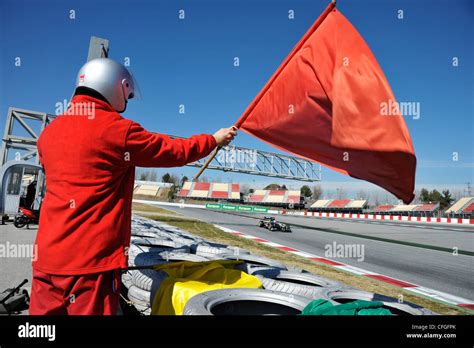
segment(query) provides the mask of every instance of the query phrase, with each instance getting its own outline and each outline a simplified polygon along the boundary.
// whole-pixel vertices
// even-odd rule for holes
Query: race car
[[[259,227],[262,227],[267,229],[271,231],[276,231],[291,232],[291,229],[289,225],[281,222],[276,221],[274,217],[265,217],[261,220],[259,220]]]

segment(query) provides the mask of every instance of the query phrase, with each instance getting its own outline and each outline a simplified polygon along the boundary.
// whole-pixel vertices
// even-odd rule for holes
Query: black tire
[[[302,285],[306,286],[310,286],[330,288],[336,288],[334,287],[344,288],[344,285],[338,282],[319,276],[306,272],[282,271],[273,279],[283,282],[288,282]]]
[[[181,247],[182,245],[170,239],[164,238],[151,238],[147,237],[149,238],[141,238],[133,239],[131,242],[132,244],[144,246],[150,246],[165,247],[174,248]]]
[[[329,298],[334,303],[344,303],[356,300],[376,301],[380,301],[384,303],[384,307],[390,310],[394,315],[436,315],[436,313],[415,304],[408,302],[402,302],[400,303],[398,299],[379,294],[353,289],[343,289],[339,290],[329,289],[325,292],[325,296]]]
[[[141,253],[137,255],[133,258],[129,258],[129,266],[150,266],[169,263],[182,261],[203,262],[209,260],[204,257],[187,253],[160,252],[147,252],[145,253]]]
[[[252,264],[246,263],[241,263],[243,264],[236,265],[234,268],[242,271],[250,275],[258,276],[262,276],[270,278],[277,276],[280,272],[286,270],[286,269],[281,268],[277,267],[265,266],[260,266]]]
[[[145,230],[138,231],[134,230],[136,231],[132,231],[131,235],[132,237],[145,238],[147,237],[152,238],[157,238],[161,237],[158,233],[152,232]]]
[[[14,226],[17,228],[23,228],[27,223],[28,222],[27,219],[21,216],[16,216],[14,219]]]
[[[129,289],[128,291],[128,295],[127,295],[133,306],[142,314],[146,315],[150,315],[151,314],[151,310],[150,301],[151,293],[138,288],[132,285]]]
[[[179,248],[173,248],[162,246],[145,246],[141,245],[131,244],[128,251],[129,263],[133,261],[137,255],[144,253],[187,253],[189,252],[189,248],[187,246],[183,246]]]
[[[150,247],[141,245],[136,245],[138,244],[131,243],[129,247],[128,252],[129,258],[133,258],[137,255],[144,252],[149,252]]]
[[[241,260],[247,263],[259,266],[268,266],[275,267],[283,269],[286,269],[286,266],[278,262],[268,258],[252,254],[248,254],[236,255],[229,253],[227,254],[221,254],[222,258],[233,260]]]
[[[267,315],[271,314],[290,315],[296,315],[300,313],[312,299],[309,298],[278,292],[259,289],[245,289],[237,288],[235,289],[225,289],[208,291],[194,296],[188,301],[184,309],[183,315]]]
[[[130,251],[138,249],[134,247],[136,246],[140,248],[144,251],[153,252],[159,252],[168,250],[171,251],[177,251],[185,253],[190,253],[190,248],[189,246],[170,239],[162,238],[141,238],[133,240],[130,246]]]
[[[176,242],[189,247],[193,247],[198,244],[203,242],[184,236],[172,236],[171,239]]]
[[[206,257],[211,257],[215,255],[226,253],[230,252],[226,245],[220,244],[214,244],[200,243],[202,244],[198,244],[191,247],[191,252],[197,255],[203,256]]]
[[[144,269],[140,270],[136,270],[130,271],[131,275],[131,280],[134,286],[146,291],[152,292],[152,289],[158,289],[164,279],[168,277],[167,273],[163,271],[157,271],[150,269]]]
[[[146,305],[134,304],[134,306],[139,313],[141,315],[146,316],[150,316],[151,314],[151,306]]]
[[[132,277],[130,271],[126,271],[128,272],[123,273],[121,278],[123,286],[128,289],[133,285],[132,281]]]
[[[321,277],[306,273],[297,273],[285,271],[281,271],[276,276],[271,278],[258,275],[257,276],[261,281],[264,288],[269,290],[278,291],[301,296],[309,297],[314,299],[321,298],[329,299],[326,294],[328,288],[335,289],[342,289],[342,285],[340,283]]]
[[[150,304],[150,300],[151,294],[149,291],[146,291],[137,287],[133,285],[129,288],[128,295],[129,299],[143,305],[148,305]]]

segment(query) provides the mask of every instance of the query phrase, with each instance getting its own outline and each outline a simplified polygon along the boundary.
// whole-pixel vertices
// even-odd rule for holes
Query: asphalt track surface
[[[11,255],[0,255],[0,292],[18,285],[25,279],[29,281],[21,288],[30,291],[31,287],[32,270],[31,267],[31,253],[22,254],[11,257]],[[0,225],[0,242],[5,248],[9,245],[20,246],[25,246],[31,250],[35,240],[37,231],[37,226],[35,225],[28,229],[24,228],[20,229],[14,227],[13,222],[9,222],[5,225]],[[21,313],[24,314],[28,314],[28,310]]]
[[[350,220],[274,215],[278,221],[289,223],[292,229],[292,233],[272,232],[257,226],[258,220],[265,215],[259,214],[248,214],[237,212],[224,212],[205,209],[170,207],[164,208],[176,211],[184,215],[222,226],[316,255],[326,257],[343,263],[454,295],[474,300],[474,227],[468,226],[414,224],[360,220]],[[327,255],[325,247],[334,243],[349,245],[357,244],[364,247],[364,258],[340,258]]]

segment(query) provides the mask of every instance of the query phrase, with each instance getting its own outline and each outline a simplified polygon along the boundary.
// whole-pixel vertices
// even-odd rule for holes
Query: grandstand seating
[[[283,202],[285,198],[286,190],[269,190],[266,198],[265,203],[283,203]]]
[[[446,214],[452,216],[470,215],[472,216],[473,215],[474,207],[474,197],[463,197],[453,204],[450,208],[446,210]]]
[[[211,195],[210,194],[211,183],[205,182],[195,182],[191,190],[187,197],[200,198],[207,198]]]
[[[310,208],[324,208],[333,200],[318,200],[312,204]]]
[[[300,191],[296,190],[255,190],[254,193],[250,194],[248,199],[248,203],[255,203],[267,205],[280,206],[286,206],[292,204],[296,206],[300,206],[302,200]]]
[[[358,200],[342,199],[340,200],[318,200],[311,205],[309,209],[313,211],[349,211],[353,212],[358,211],[362,211],[367,205],[367,200]]]
[[[342,208],[346,207],[346,205],[351,201],[347,199],[343,200],[334,200],[326,207],[331,208]]]
[[[463,197],[456,202],[448,209],[446,211],[447,214],[457,214],[462,213],[464,207],[465,208],[466,208],[472,204],[470,203],[474,203],[474,197]]]
[[[393,207],[390,211],[391,212],[410,212],[414,210],[414,209],[418,206],[414,204],[408,205],[400,204],[402,205],[397,205]]]
[[[141,197],[155,199],[166,198],[170,188],[173,185],[169,183],[156,182],[136,180],[134,184],[134,190],[133,192],[134,196],[139,196]]]
[[[377,206],[374,210],[374,212],[386,212],[391,210],[394,206],[392,205],[379,205],[381,206]]]
[[[390,205],[386,204],[384,205],[380,205],[370,211],[370,212],[375,213],[382,215],[387,215],[385,214],[394,215],[402,215],[425,216],[432,216],[439,207],[439,203],[426,203],[424,204],[416,204],[406,205],[402,204],[398,205]]]
[[[288,196],[287,198],[288,202],[296,203],[300,203],[301,201],[301,192],[299,191],[294,191],[290,190],[289,192],[288,190]]]
[[[472,214],[474,211],[474,203],[470,203],[467,207],[463,209],[463,212],[468,214]]]
[[[350,201],[346,206],[345,208],[360,209],[361,209],[365,208],[367,204],[367,200],[350,200]]]
[[[151,196],[153,197],[156,196],[159,190],[159,186],[147,185],[141,185],[136,188],[134,193],[138,195]]]
[[[178,194],[178,196],[183,197],[187,197],[191,188],[191,186],[192,182],[184,182],[184,183],[181,189]]]
[[[427,204],[420,204],[416,206],[413,210],[413,211],[424,212],[431,212],[435,210],[439,207],[439,203],[435,204],[436,203],[431,203]]]
[[[251,203],[259,203],[263,202],[265,198],[266,192],[265,190],[255,190],[254,193],[249,196],[249,200],[247,200]]]
[[[199,182],[184,182],[182,189],[178,192],[177,196],[182,198],[216,200],[233,200],[237,201],[240,200],[240,185],[238,184],[221,183]]]

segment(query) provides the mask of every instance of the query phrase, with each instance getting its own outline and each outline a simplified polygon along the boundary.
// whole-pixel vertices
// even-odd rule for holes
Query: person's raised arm
[[[213,135],[206,134],[196,135],[186,139],[177,138],[173,139],[166,135],[150,132],[141,127],[137,122],[132,122],[127,134],[125,142],[125,157],[131,165],[143,167],[173,167],[182,166],[200,159],[207,156],[216,146],[223,146],[231,142],[236,134],[234,127],[220,129]]]

